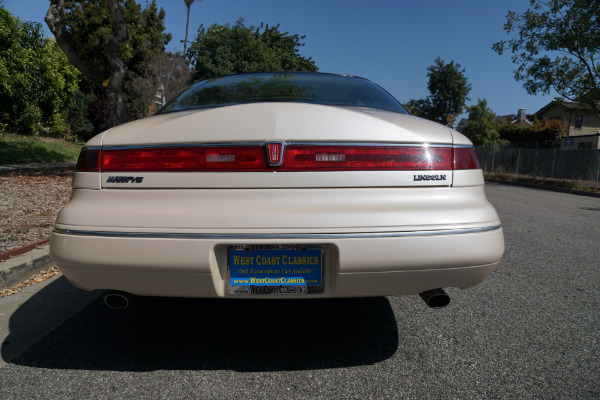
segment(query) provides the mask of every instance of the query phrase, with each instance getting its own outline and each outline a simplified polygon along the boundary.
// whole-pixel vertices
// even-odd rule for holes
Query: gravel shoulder
[[[73,170],[69,168],[48,168],[44,169],[29,169],[0,172],[0,253],[27,245],[46,238],[50,236],[53,224],[60,209],[68,202],[71,192],[71,186]]]

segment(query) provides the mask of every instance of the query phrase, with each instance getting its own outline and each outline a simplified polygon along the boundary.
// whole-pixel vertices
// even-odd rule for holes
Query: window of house
[[[578,143],[578,145],[577,149],[580,150],[591,150],[592,148],[592,142],[580,142],[582,143]]]
[[[575,121],[575,127],[576,129],[580,129],[582,128],[583,116],[576,116]]]

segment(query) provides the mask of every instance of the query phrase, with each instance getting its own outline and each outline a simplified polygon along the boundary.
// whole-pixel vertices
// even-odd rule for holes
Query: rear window
[[[194,109],[218,107],[241,104],[264,102],[301,102],[337,106],[365,107],[385,110],[408,114],[399,102],[387,92],[377,85],[363,78],[330,74],[296,72],[298,73],[266,73],[248,74],[228,76],[205,80],[192,86],[166,105],[159,113],[166,113]]]

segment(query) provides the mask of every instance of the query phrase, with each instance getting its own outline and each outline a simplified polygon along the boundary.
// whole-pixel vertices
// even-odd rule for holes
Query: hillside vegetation
[[[0,165],[51,162],[76,162],[77,158],[83,143],[75,143],[67,142],[61,139],[39,137],[35,136],[23,136],[8,134],[0,134]]]

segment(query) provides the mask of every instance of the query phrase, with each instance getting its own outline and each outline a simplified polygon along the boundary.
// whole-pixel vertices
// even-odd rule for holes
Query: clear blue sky
[[[279,24],[281,31],[306,35],[301,53],[315,61],[320,71],[358,75],[372,80],[385,88],[401,102],[428,96],[426,70],[438,56],[447,63],[453,60],[461,65],[472,87],[469,105],[475,104],[478,98],[485,98],[494,112],[499,115],[516,113],[518,108],[526,108],[529,114],[537,111],[553,99],[556,94],[531,96],[513,78],[513,65],[508,54],[499,56],[490,49],[494,41],[508,39],[503,27],[507,10],[524,11],[529,4],[528,0],[483,1],[479,0],[457,0],[451,1],[435,0],[409,1],[381,0],[360,1],[348,0],[309,0],[299,1],[277,0],[196,0],[191,9],[189,37],[193,39],[200,25],[235,23],[241,16],[248,25],[258,25],[262,22],[272,25]],[[173,39],[168,46],[168,50],[183,50],[186,18],[185,0],[157,0],[158,4],[166,10],[166,31],[172,33]],[[43,21],[49,4],[49,0],[4,0],[4,6],[21,19],[42,22],[49,37],[49,31]]]

